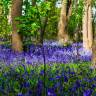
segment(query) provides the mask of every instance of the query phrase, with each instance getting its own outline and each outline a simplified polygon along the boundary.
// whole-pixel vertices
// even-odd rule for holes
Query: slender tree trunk
[[[74,0],[75,9],[77,12],[79,1],[79,0]]]
[[[60,19],[58,25],[58,39],[61,44],[67,43],[68,41],[67,27],[68,22],[70,15],[71,17],[72,9],[72,0],[63,0],[62,3],[61,11],[60,15]]]
[[[47,24],[48,20],[48,16],[44,17],[43,20],[40,16],[40,12],[39,14],[39,18],[40,26],[40,41],[39,42],[41,46],[43,44],[44,36]],[[46,4],[48,0],[45,0]],[[46,13],[47,15],[48,13],[48,9]],[[42,24],[42,22],[43,22],[43,23]]]
[[[92,49],[92,67],[96,69],[96,25],[95,24],[93,25],[94,31],[94,37]]]
[[[91,5],[91,0],[87,0],[85,3],[84,10],[83,23],[83,28],[82,26],[83,30],[82,33],[83,31],[83,47],[87,50],[91,50],[92,52],[92,43],[93,39],[92,26],[92,18]]]
[[[93,42],[93,46],[92,46],[92,67],[96,69],[96,36],[95,37]],[[96,35],[96,34],[95,34]]]
[[[3,10],[2,1],[0,0],[0,26],[2,26],[2,22]],[[0,44],[2,44],[2,38],[0,34]],[[0,27],[0,30],[2,30],[2,27]]]
[[[41,28],[40,37],[40,44],[43,44],[44,35],[46,28],[48,20],[48,16],[47,18],[46,16],[43,24],[45,25]]]
[[[88,46],[89,44],[89,49],[92,50],[92,46],[93,38],[92,25],[92,14],[91,5],[89,5],[88,12],[88,44],[89,42]]]
[[[88,27],[87,23],[88,17],[87,4],[85,2],[84,9],[83,21],[81,22],[83,22],[82,26],[83,24],[82,29],[83,27],[82,33],[83,31],[83,47],[88,50],[89,50],[88,41],[88,28],[86,27]]]
[[[96,26],[95,17],[93,17],[93,22],[92,23],[93,27],[92,25],[93,33],[93,37],[92,50],[92,60],[91,64],[93,65],[91,65],[95,70],[96,68]]]
[[[0,0],[0,16],[4,15],[3,14],[3,8],[2,1]]]
[[[16,52],[22,52],[23,48],[22,47],[22,43],[19,33],[18,34],[19,28],[16,26],[18,26],[20,22],[15,20],[15,18],[21,16],[22,14],[22,6],[23,0],[12,0],[12,10],[11,8],[12,12],[11,10],[12,24],[12,49]]]
[[[8,14],[9,12],[8,16],[7,14],[8,24],[12,24],[11,12],[11,7],[9,5],[9,11]]]
[[[36,0],[32,0],[32,6],[35,6],[36,4]]]

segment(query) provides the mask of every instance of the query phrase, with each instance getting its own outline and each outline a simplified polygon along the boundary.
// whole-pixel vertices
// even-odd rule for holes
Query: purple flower
[[[89,90],[85,90],[83,94],[83,96],[91,96],[92,94],[92,90],[88,89]]]
[[[48,88],[47,95],[50,96],[56,96],[55,91],[54,93],[54,88]]]
[[[54,88],[56,88],[60,87],[60,82],[57,82],[54,86]]]
[[[64,76],[64,82],[68,82],[68,77],[66,76]]]
[[[56,76],[56,79],[60,79],[62,77],[60,76]]]
[[[41,70],[40,73],[40,75],[44,75],[44,70]]]
[[[79,88],[80,86],[80,81],[78,79],[76,82],[76,87]]]
[[[25,96],[21,93],[17,93],[19,94],[16,96]]]
[[[29,82],[26,82],[23,84],[25,88],[27,87],[31,87],[30,86]]]
[[[96,84],[92,84],[92,88],[96,88]]]
[[[53,78],[49,78],[50,81],[56,80]]]

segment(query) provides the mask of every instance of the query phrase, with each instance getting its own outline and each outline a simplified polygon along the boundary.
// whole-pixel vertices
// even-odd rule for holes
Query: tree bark
[[[12,49],[16,52],[22,52],[23,50],[21,38],[18,32],[19,30],[19,28],[17,27],[20,23],[20,22],[15,20],[15,18],[21,16],[22,14],[22,6],[23,0],[13,0],[12,2],[12,6],[11,11],[12,9],[11,13],[12,23]]]
[[[85,1],[84,11],[83,22],[82,26],[83,25],[82,27],[84,29],[82,30],[83,36],[83,47],[87,50],[93,51],[92,50],[92,45],[93,39],[92,26],[92,18],[91,5],[91,0],[87,0],[88,1]]]
[[[45,17],[44,24],[45,25],[41,28],[40,37],[40,44],[43,44],[44,35],[46,28],[48,20],[48,17]]]
[[[88,41],[88,28],[86,27],[88,27],[87,23],[88,17],[87,4],[85,2],[84,9],[83,22],[82,20],[83,24],[82,25],[83,31],[82,29],[83,37],[83,47],[88,50],[89,50]]]
[[[7,16],[8,22],[8,24],[11,24],[12,23],[11,12],[11,7],[9,5],[9,11]]]
[[[62,3],[61,11],[60,15],[60,19],[58,25],[58,39],[61,44],[67,43],[68,41],[67,27],[68,22],[70,15],[71,17],[72,9],[72,0],[63,0]]]
[[[92,51],[92,66],[95,70],[96,68],[96,35],[93,42]],[[96,29],[95,31],[95,36],[96,34]]]
[[[91,67],[92,65],[93,69],[96,69],[96,25],[95,18],[94,16],[92,24],[93,26],[92,25],[93,33],[93,37],[92,50],[92,60],[91,65],[92,63]]]
[[[35,6],[36,4],[36,0],[32,0],[32,6]]]
[[[1,0],[0,1],[0,16],[4,15],[3,14],[3,5],[1,1]]]
[[[89,49],[92,50],[92,46],[93,38],[92,25],[92,14],[91,5],[89,5],[88,12],[88,44],[89,42],[88,46],[89,44]]]

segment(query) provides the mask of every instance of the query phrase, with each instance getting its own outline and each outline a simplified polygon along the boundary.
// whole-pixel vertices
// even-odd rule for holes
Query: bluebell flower
[[[26,88],[27,87],[30,87],[30,83],[29,82],[26,82],[22,85]]]
[[[32,95],[32,90],[29,90],[28,92],[30,96]]]
[[[88,89],[89,90],[86,90],[83,92],[83,96],[91,96],[92,94],[92,90]]]
[[[77,79],[75,83],[77,88],[81,87],[80,86],[80,81],[78,80]]]
[[[96,88],[96,84],[92,84],[92,88]]]
[[[48,88],[47,93],[48,96],[56,96],[55,91],[54,93],[54,88]]]
[[[19,94],[16,96],[25,96],[21,93],[17,93]]]
[[[64,82],[68,82],[68,77],[66,76],[64,76]]]
[[[44,85],[43,84],[39,82],[37,85],[37,90],[36,91],[38,95],[36,96],[41,96],[43,89]]]
[[[57,75],[56,78],[56,79],[60,79],[62,77]]]
[[[43,88],[44,87],[43,82],[44,81],[39,80],[37,86],[37,87],[39,90]]]
[[[70,87],[70,91],[75,92],[80,86],[80,82],[77,80],[72,87],[71,89]]]
[[[40,73],[40,75],[44,75],[44,70],[41,70]]]
[[[60,82],[58,82],[54,84],[54,88],[56,88],[60,87]]]
[[[53,81],[55,79],[53,78],[49,78],[50,81]]]

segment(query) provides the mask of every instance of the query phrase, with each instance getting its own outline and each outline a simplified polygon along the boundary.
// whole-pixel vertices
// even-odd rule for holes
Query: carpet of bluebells
[[[0,96],[96,96],[96,81],[95,70],[90,69],[91,54],[93,54],[89,51],[87,51],[82,47],[82,43],[74,43],[70,45],[66,46],[62,46],[56,41],[45,41],[43,45],[43,46],[33,44],[28,46],[27,45],[28,49],[26,52],[20,53],[15,53],[11,50],[10,45],[4,44],[5,45],[0,45]],[[46,78],[44,78],[44,64],[46,64]]]
[[[82,48],[82,43],[73,43],[72,45],[66,46],[60,46],[58,42],[54,41],[56,42],[48,41],[50,42],[46,41],[45,41],[43,45],[43,47],[42,47],[39,45],[35,46],[37,45],[31,45],[27,46],[29,50],[28,51],[21,54],[14,54],[10,48],[10,44],[9,46],[7,45],[1,45],[0,48],[0,61],[4,62],[5,64],[9,66],[9,65],[13,63],[19,64],[23,63],[21,62],[23,59],[26,64],[34,65],[38,65],[36,64],[40,65],[43,64],[44,60],[44,55],[45,57],[45,59],[47,64],[60,63],[71,63],[69,62],[73,63],[79,61],[90,61],[91,59],[91,52],[89,51],[84,50],[84,48]]]

